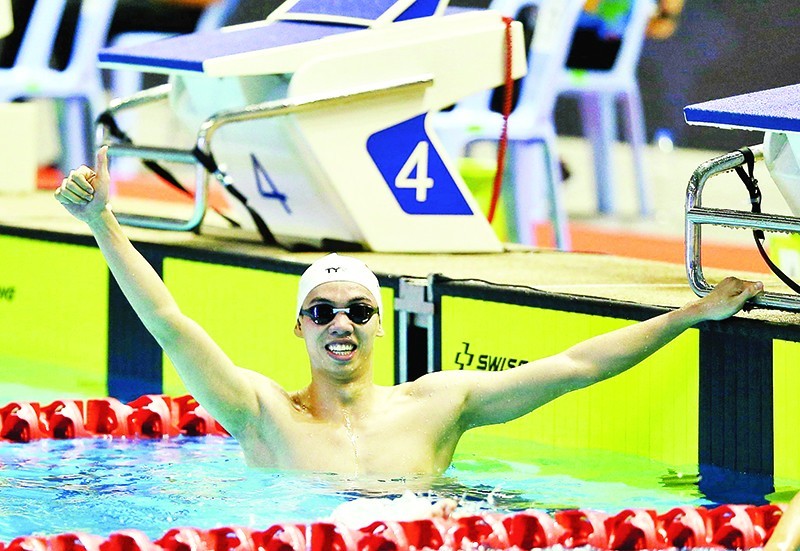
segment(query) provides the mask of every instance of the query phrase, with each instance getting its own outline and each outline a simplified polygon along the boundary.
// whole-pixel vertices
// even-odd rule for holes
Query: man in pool
[[[407,476],[442,473],[449,465],[460,436],[470,428],[513,420],[564,394],[621,373],[635,365],[700,321],[724,319],[739,311],[746,301],[762,291],[762,283],[729,278],[721,282],[708,296],[648,320],[580,343],[561,353],[501,372],[439,372],[426,375],[415,381],[389,387],[373,384],[373,344],[383,333],[381,300],[377,278],[360,260],[331,254],[313,263],[300,279],[294,333],[304,339],[310,361],[311,383],[303,389],[290,393],[262,374],[238,367],[200,326],[183,314],[155,271],[130,243],[113,214],[108,199],[110,181],[106,148],[99,149],[95,171],[85,166],[69,173],[54,195],[74,217],[88,224],[116,280],[141,320],[172,361],[190,392],[239,442],[249,465],[254,466],[354,474]]]

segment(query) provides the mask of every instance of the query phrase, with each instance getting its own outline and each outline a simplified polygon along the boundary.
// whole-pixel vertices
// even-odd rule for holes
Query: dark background
[[[730,150],[762,141],[762,133],[686,125],[682,112],[683,107],[694,103],[793,84],[800,84],[800,0],[687,0],[678,29],[672,37],[664,41],[645,41],[639,68],[639,81],[643,99],[648,131],[648,139],[652,140],[655,129],[664,128],[671,131],[677,146]]]
[[[761,142],[764,134],[758,132],[690,126],[685,123],[682,110],[687,105],[740,94],[800,83],[800,0],[686,0],[677,30],[671,38],[662,41],[645,40],[639,67],[639,82],[643,99],[648,140],[652,141],[656,130],[663,129],[672,134],[674,145],[681,147],[729,150]],[[560,135],[581,135],[581,130],[576,107],[572,101],[561,99],[557,107],[556,122]],[[473,0],[452,0],[449,5],[484,7],[489,3]]]

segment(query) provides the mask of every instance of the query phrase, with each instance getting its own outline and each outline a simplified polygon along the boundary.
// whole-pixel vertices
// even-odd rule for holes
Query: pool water
[[[189,526],[206,529],[218,526],[265,528],[278,522],[306,522],[326,519],[336,506],[360,496],[398,495],[406,488],[431,487],[426,496],[455,498],[469,512],[490,510],[508,512],[534,508],[550,510],[580,508],[615,512],[629,507],[652,508],[660,513],[678,505],[713,506],[718,502],[704,494],[697,467],[680,468],[633,457],[597,451],[556,449],[527,442],[469,439],[459,449],[451,468],[438,479],[354,479],[331,475],[247,469],[240,448],[234,439],[215,437],[180,437],[167,440],[40,440],[26,444],[0,443],[0,541],[7,542],[20,535],[49,535],[78,531],[104,536],[123,529],[136,528],[155,540],[174,526]],[[764,503],[764,486],[733,476],[719,484],[731,491],[729,502]]]

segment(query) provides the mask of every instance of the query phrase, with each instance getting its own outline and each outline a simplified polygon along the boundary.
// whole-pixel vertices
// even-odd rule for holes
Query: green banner
[[[107,395],[108,270],[97,248],[0,235],[0,384],[0,401],[22,400],[46,403],[57,398],[92,398]]]
[[[696,464],[698,455],[699,338],[698,330],[688,331],[639,365],[618,376],[563,396],[512,422],[479,429],[493,434],[526,439],[555,446],[607,450],[642,456],[673,464]],[[524,362],[558,353],[581,341],[635,322],[622,319],[444,296],[441,302],[442,368],[448,370],[469,369],[489,372],[515,368]]]
[[[778,485],[777,478],[791,478],[796,481],[800,479],[800,439],[797,435],[797,422],[800,417],[800,401],[797,394],[800,389],[800,372],[798,368],[800,364],[800,343],[780,340],[775,339],[773,343],[773,392],[774,440],[774,473],[776,480],[776,489]]]

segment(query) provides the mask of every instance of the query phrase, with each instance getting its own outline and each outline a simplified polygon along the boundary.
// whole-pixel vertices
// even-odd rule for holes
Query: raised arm
[[[103,147],[98,151],[95,171],[83,166],[67,175],[54,195],[74,217],[88,224],[115,279],[140,319],[169,357],[192,395],[234,436],[245,427],[247,421],[257,416],[259,408],[256,393],[250,380],[252,373],[237,367],[201,327],[182,313],[163,281],[127,238],[112,211],[109,202],[109,178],[107,148]]]
[[[674,339],[688,328],[702,321],[724,319],[739,311],[747,301],[763,289],[761,282],[750,282],[727,277],[709,295],[677,309],[642,322],[591,338],[570,348],[562,353],[498,373],[471,373],[472,379],[467,381],[463,415],[464,426],[470,427],[503,422],[519,417],[568,392],[614,376],[634,366]]]

